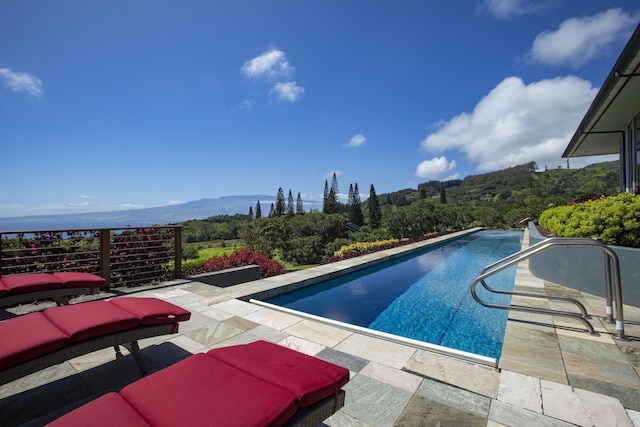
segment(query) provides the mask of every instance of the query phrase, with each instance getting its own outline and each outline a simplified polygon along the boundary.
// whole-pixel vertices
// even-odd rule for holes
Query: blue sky
[[[372,183],[378,194],[408,188],[433,179],[459,178],[535,161],[540,168],[567,167],[562,152],[639,21],[640,7],[636,0],[469,0],[450,2],[411,0],[272,1],[114,0],[104,2],[81,0],[6,0],[0,3],[0,182],[0,217],[150,207],[229,195],[276,194],[279,187],[310,200],[321,199],[325,181],[336,173],[341,193],[347,193],[350,183],[357,183],[364,200]],[[571,167],[582,167],[602,158],[571,159]]]

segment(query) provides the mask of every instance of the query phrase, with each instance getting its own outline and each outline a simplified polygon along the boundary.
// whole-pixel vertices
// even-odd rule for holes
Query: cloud
[[[18,92],[25,92],[35,97],[40,97],[43,93],[42,85],[43,86],[42,81],[37,77],[27,73],[19,72],[15,72],[7,68],[0,68],[0,80],[3,80],[6,86],[12,90]]]
[[[429,160],[424,161],[419,164],[416,170],[415,176],[417,177],[426,179],[427,178],[433,179],[438,178],[456,167],[456,160],[448,161],[444,155],[440,157],[436,157]]]
[[[273,87],[270,92],[271,94],[275,94],[278,99],[282,101],[294,102],[304,93],[304,89],[296,84],[296,82],[277,82]]]
[[[240,104],[240,110],[248,110],[253,108],[255,104],[255,101],[251,99],[247,99]]]
[[[241,69],[245,76],[254,78],[259,77],[270,79],[286,78],[292,75],[294,71],[294,69],[287,60],[284,52],[275,48],[271,48],[260,55],[244,63]]]
[[[358,135],[354,135],[346,145],[346,147],[358,147],[365,144],[366,140],[365,136],[361,134],[356,134]]]
[[[441,124],[437,130],[422,141],[421,148],[427,152],[440,153],[449,150],[457,150],[465,154],[470,161],[477,164],[476,171],[491,171],[535,161],[540,165],[558,163],[565,148],[597,92],[588,81],[572,76],[568,76],[534,82],[527,85],[518,77],[509,77],[502,81],[483,98],[470,113],[465,112]]]
[[[579,66],[585,63],[610,49],[611,44],[619,40],[626,40],[630,36],[637,24],[640,15],[631,15],[618,8],[614,8],[592,16],[580,18],[573,18],[563,21],[556,31],[546,31],[537,35],[529,52],[528,56],[531,61],[554,65],[568,63],[575,67]]]
[[[555,8],[559,6],[559,0],[485,0],[485,1],[480,8],[488,11],[494,18],[504,20],[526,15],[537,13],[546,10]]]
[[[92,199],[96,197],[88,195],[81,194],[80,196],[79,194],[79,198],[84,199]]]

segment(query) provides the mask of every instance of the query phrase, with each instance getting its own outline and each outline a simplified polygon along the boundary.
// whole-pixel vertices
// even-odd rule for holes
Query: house
[[[629,40],[566,148],[563,154],[563,158],[612,154],[620,153],[620,191],[638,194],[640,182],[639,172],[640,122],[640,24]]]

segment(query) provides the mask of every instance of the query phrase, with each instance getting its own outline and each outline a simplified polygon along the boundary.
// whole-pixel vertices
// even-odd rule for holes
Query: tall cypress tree
[[[364,225],[364,219],[362,211],[360,195],[359,194],[358,184],[356,182],[353,192],[352,201],[350,206],[350,210],[351,214],[350,214],[352,222],[358,225]]]
[[[270,206],[269,218],[272,218],[276,216],[276,212],[273,201]]]
[[[373,183],[370,188],[370,193],[368,201],[369,215],[369,225],[372,229],[376,229],[380,227],[381,223],[382,214],[378,198],[375,191]]]
[[[285,211],[285,203],[284,194],[282,189],[281,186],[278,190],[276,201],[275,210],[275,216],[279,216],[284,215]]]
[[[329,210],[329,191],[328,182],[326,179],[325,182],[323,197],[323,213],[330,213]]]
[[[256,204],[255,215],[255,219],[258,219],[262,217],[260,201],[258,200]]]
[[[302,201],[300,192],[299,191],[297,195],[296,210],[296,215],[301,215],[305,214],[305,212]]]
[[[330,214],[338,212],[338,195],[339,193],[336,172],[333,175],[331,187],[330,188],[328,194],[325,213],[329,213]]]
[[[445,186],[444,188],[444,184],[441,185],[440,194],[440,203],[443,204],[447,204]]]
[[[293,196],[292,195],[291,189],[289,189],[287,205],[287,209],[286,214],[289,216],[293,216],[294,214]]]
[[[252,220],[254,219],[253,209],[250,205],[249,212],[249,219]]]

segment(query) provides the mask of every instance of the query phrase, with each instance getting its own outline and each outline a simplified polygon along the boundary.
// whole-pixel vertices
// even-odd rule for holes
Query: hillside
[[[440,198],[441,188],[444,187],[447,203],[473,203],[477,204],[499,202],[508,203],[524,203],[531,195],[542,199],[559,198],[570,201],[587,194],[617,194],[619,190],[619,167],[617,162],[609,162],[578,169],[555,169],[544,171],[536,171],[535,162],[489,173],[468,176],[461,180],[443,181],[431,181],[417,185],[418,189],[407,189],[378,196],[381,204],[405,205],[418,198]]]

